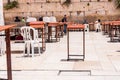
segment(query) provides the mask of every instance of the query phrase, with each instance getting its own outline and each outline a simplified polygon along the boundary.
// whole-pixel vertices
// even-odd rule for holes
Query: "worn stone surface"
[[[99,15],[106,16],[103,18],[107,18],[106,14],[107,15],[115,15],[119,14],[119,10],[115,8],[114,1],[113,2],[109,2],[106,0],[102,0],[98,2],[96,1],[98,0],[91,0],[91,2],[88,1],[90,0],[81,0],[81,3],[80,0],[72,0],[72,2],[69,6],[69,7],[64,6],[61,4],[65,1],[63,0],[51,0],[51,2],[49,3],[46,2],[46,0],[18,0],[19,2],[19,8],[15,8],[11,10],[4,10],[5,19],[7,20],[11,20],[14,18],[12,17],[18,16],[22,17],[23,16],[27,17],[28,16],[38,17],[37,18],[40,16],[49,16],[53,15],[55,16],[59,19],[58,15],[59,16],[61,17],[65,14],[66,14],[70,17],[71,16],[74,18],[70,18],[74,20],[76,15],[77,16],[80,18],[83,18],[85,16],[101,16]],[[77,11],[80,11],[79,15],[78,13],[77,15]],[[6,3],[6,0],[4,0],[4,3]],[[89,6],[87,5],[89,2]],[[84,13],[85,10],[85,15]],[[116,17],[117,19],[117,16]]]

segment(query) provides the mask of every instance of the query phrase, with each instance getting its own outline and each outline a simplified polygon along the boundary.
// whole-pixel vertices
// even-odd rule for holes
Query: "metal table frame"
[[[75,28],[77,27],[73,28],[71,29],[82,29],[83,31],[83,55],[70,55],[70,53],[69,46],[70,48],[69,43],[70,45],[69,38],[69,32],[71,28],[70,29],[68,25],[67,30],[67,61],[72,60],[83,60],[84,62],[85,56],[85,30],[80,27]],[[71,56],[82,56],[84,58],[82,59],[73,59],[69,57]]]
[[[6,54],[7,68],[7,77],[8,79],[6,80],[12,80],[12,70],[11,57],[11,52],[10,39],[10,28],[17,26],[15,25],[4,25],[6,26],[1,26],[0,29],[0,31],[4,31],[5,29],[5,33],[6,39],[5,37],[6,41]]]
[[[120,34],[120,21],[114,21],[110,23],[110,41],[113,42],[114,42],[114,37],[118,37],[118,39],[120,35],[118,34],[117,36],[117,32],[118,30]],[[115,31],[115,34],[112,32]],[[119,39],[119,41],[120,41],[120,40]]]
[[[60,41],[59,32],[58,30],[59,26],[59,22],[49,22],[47,26],[48,28],[48,42],[53,42],[53,41],[52,37],[53,39],[52,35],[53,37],[52,32],[53,34],[52,28],[55,28],[55,36],[54,34],[55,38],[55,42],[56,42]]]

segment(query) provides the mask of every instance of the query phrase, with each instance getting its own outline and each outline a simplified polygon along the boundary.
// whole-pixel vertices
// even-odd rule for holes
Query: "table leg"
[[[6,52],[7,64],[7,72],[8,80],[12,80],[12,74],[11,61],[11,53],[10,40],[10,30],[8,28],[6,31],[5,29],[6,39]]]
[[[85,58],[85,30],[83,28],[83,61]]]
[[[56,25],[55,29],[56,29],[55,35],[56,39],[56,43],[58,40],[58,30]]]
[[[69,30],[67,28],[67,60],[69,60]]]
[[[48,27],[48,42],[50,42],[51,31],[51,27]]]
[[[45,36],[44,33],[45,35],[44,31],[45,32],[43,27],[42,32],[42,52],[45,51]]]

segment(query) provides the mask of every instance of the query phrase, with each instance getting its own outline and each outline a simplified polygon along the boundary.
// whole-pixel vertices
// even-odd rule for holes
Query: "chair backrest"
[[[27,17],[29,18],[25,21],[28,22],[37,21],[37,19],[33,17]]]
[[[28,26],[24,26],[22,27],[21,28],[21,35],[22,35],[24,40],[37,40],[38,36],[38,31],[33,28],[33,27]]]
[[[50,22],[50,18],[48,17],[43,17],[43,21],[46,22]]]
[[[50,17],[48,18],[50,18],[50,22],[57,22],[56,17],[52,16]]]

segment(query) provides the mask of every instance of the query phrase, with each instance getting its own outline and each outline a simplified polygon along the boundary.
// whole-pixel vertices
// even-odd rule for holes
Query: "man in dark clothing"
[[[40,15],[39,21],[43,21],[43,17],[41,16]]]
[[[21,21],[18,16],[16,16],[14,21],[16,22],[20,22]]]
[[[63,18],[62,17],[62,22],[67,22],[67,18],[65,14]]]
[[[62,17],[62,22],[67,22],[67,18],[65,14],[63,18]],[[64,30],[63,30],[66,35],[66,33],[67,25],[68,24],[64,23]]]

